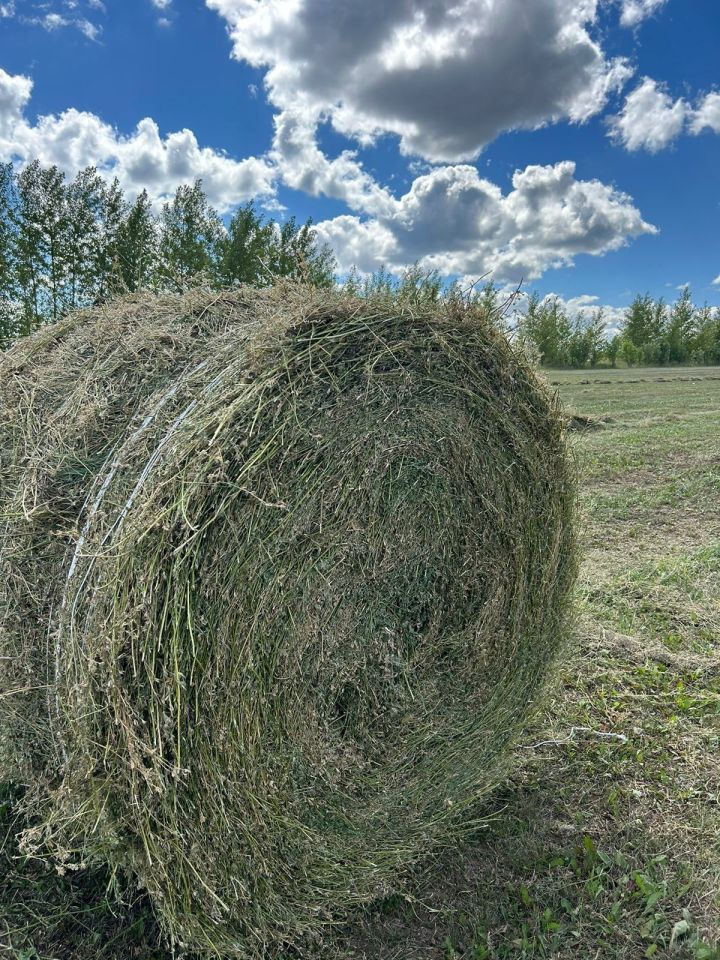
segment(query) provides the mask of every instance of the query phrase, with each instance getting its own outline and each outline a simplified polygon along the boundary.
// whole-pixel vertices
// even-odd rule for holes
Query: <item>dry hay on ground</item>
[[[575,497],[559,409],[528,366],[482,314],[460,306],[422,308],[283,286],[273,291],[193,292],[181,298],[136,297],[68,319],[22,342],[0,359],[0,565],[0,775],[28,782],[27,802],[38,824],[25,843],[70,864],[102,861],[146,887],[170,937],[199,951],[251,957],[320,937],[357,907],[389,892],[400,873],[449,835],[497,781],[509,743],[522,724],[561,643],[575,559],[572,519]]]
[[[568,430],[572,432],[578,432],[595,431],[604,429],[607,425],[613,423],[612,418],[606,417],[602,418],[584,414],[576,413],[568,413],[566,416],[566,425]]]

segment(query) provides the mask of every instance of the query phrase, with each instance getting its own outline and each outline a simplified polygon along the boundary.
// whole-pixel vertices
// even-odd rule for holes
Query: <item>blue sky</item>
[[[55,161],[70,174],[88,163],[120,178],[130,194],[146,186],[159,203],[179,183],[202,177],[211,199],[223,213],[254,196],[277,216],[313,217],[343,265],[371,269],[382,261],[397,269],[416,260],[454,276],[492,275],[500,285],[520,281],[578,303],[602,303],[620,309],[637,290],[673,298],[681,284],[691,283],[696,300],[720,304],[720,75],[720,5],[714,0],[430,0],[89,0],[0,0],[0,159]]]

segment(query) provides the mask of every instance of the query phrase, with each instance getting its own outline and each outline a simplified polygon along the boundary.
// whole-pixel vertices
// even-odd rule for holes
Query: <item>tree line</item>
[[[261,215],[251,202],[237,210],[226,226],[206,198],[201,182],[180,186],[156,215],[146,190],[128,202],[117,179],[109,183],[91,166],[69,181],[57,166],[43,167],[37,160],[18,171],[9,163],[0,166],[0,348],[75,309],[106,303],[121,294],[145,289],[178,293],[199,282],[225,288],[241,283],[269,285],[278,277],[300,278],[324,287],[335,283],[335,261],[330,249],[317,243],[311,220],[300,225],[293,217],[280,224]]]
[[[628,366],[682,364],[704,365],[720,363],[720,308],[694,305],[690,288],[685,287],[672,305],[646,294],[637,296],[624,314],[617,331],[610,336],[603,308],[579,313],[574,319],[570,317],[562,301],[555,297],[541,299],[538,294],[531,295],[525,311],[519,317],[517,328],[519,338],[542,364],[553,367],[594,367],[601,363],[615,367],[619,359]]]
[[[128,201],[117,179],[109,183],[91,166],[69,180],[57,166],[43,167],[38,160],[17,171],[11,163],[0,165],[0,348],[73,310],[104,303],[123,293],[147,289],[160,292],[180,292],[199,283],[223,289],[243,282],[265,287],[280,277],[300,279],[325,288],[339,283],[332,249],[319,243],[311,220],[301,223],[292,217],[280,223],[259,213],[252,202],[240,207],[226,224],[210,204],[200,181],[178,187],[173,197],[155,211],[146,190]],[[524,310],[515,310],[491,282],[468,290],[414,264],[398,277],[383,267],[368,276],[354,270],[342,279],[343,288],[359,296],[377,295],[423,303],[460,298],[474,303],[506,327],[543,366],[580,368],[607,365],[720,364],[720,308],[697,307],[686,287],[673,305],[647,295],[636,296],[616,332],[611,334],[602,308],[571,317],[561,299],[531,294]]]

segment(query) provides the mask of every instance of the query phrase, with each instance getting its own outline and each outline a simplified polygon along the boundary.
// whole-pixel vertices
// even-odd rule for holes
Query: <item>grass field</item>
[[[516,771],[495,795],[491,824],[441,856],[407,891],[377,906],[346,937],[335,955],[374,960],[485,960],[489,958],[556,958],[562,960],[632,960],[655,957],[720,960],[720,368],[549,373],[569,410],[589,418],[588,427],[572,434],[580,471],[584,560],[579,584],[577,636],[548,705],[518,747]],[[151,913],[141,898],[118,910],[103,896],[107,879],[102,873],[57,876],[44,865],[16,859],[11,789],[3,788],[0,810],[0,955],[18,960],[165,959]]]

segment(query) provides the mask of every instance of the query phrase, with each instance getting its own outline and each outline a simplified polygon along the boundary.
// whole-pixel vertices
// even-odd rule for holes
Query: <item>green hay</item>
[[[458,305],[431,309],[284,287],[161,299],[144,295],[72,318],[18,345],[0,360],[0,512],[5,523],[0,554],[0,775],[29,782],[38,826],[25,837],[26,848],[46,851],[66,863],[104,862],[139,879],[173,941],[210,954],[258,957],[317,939],[356,908],[392,891],[400,875],[467,820],[470,810],[496,783],[511,740],[522,725],[561,644],[574,568],[574,480],[565,455],[562,416],[529,367],[483,315]]]

